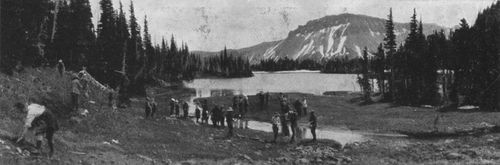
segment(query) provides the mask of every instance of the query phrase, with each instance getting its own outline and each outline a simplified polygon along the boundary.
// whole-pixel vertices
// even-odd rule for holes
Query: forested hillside
[[[129,7],[125,7],[120,3],[116,9],[110,0],[100,0],[101,13],[97,25],[93,25],[90,4],[88,0],[63,0],[59,1],[41,0],[3,0],[1,7],[1,49],[0,62],[2,70],[7,73],[11,73],[17,66],[55,66],[60,58],[69,70],[77,71],[85,67],[96,79],[105,84],[115,87],[126,84],[127,88],[136,93],[143,93],[145,85],[154,83],[157,79],[173,82],[178,82],[192,79],[197,75],[207,71],[200,66],[214,66],[218,64],[208,64],[210,60],[204,60],[190,53],[187,43],[178,43],[173,36],[163,37],[161,43],[153,43],[149,32],[148,19],[146,15],[144,21],[138,23],[133,1]],[[228,63],[244,63],[245,59],[229,59]],[[223,71],[219,69],[216,74]],[[125,14],[127,9],[129,14]]]

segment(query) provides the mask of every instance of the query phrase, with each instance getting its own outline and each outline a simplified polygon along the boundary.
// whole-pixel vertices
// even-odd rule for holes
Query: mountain
[[[293,59],[311,59],[318,60],[339,57],[356,58],[361,57],[363,48],[366,46],[370,51],[374,51],[378,45],[382,42],[385,34],[385,19],[362,15],[348,14],[343,14],[339,15],[333,15],[310,21],[305,24],[290,32],[286,38],[282,40],[270,42],[266,42],[250,47],[239,49],[227,50],[234,55],[244,56],[252,61],[253,64],[263,59],[274,59],[287,57]],[[399,44],[405,39],[409,32],[409,23],[395,23],[395,30]],[[429,34],[436,30],[446,29],[435,24],[423,24],[424,34]],[[202,55],[213,55],[218,52],[203,52],[199,51],[194,53]]]

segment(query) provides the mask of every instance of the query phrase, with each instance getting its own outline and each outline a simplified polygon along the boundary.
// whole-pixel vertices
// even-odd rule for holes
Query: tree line
[[[242,77],[249,77],[253,76],[249,60],[244,58],[240,56],[233,56],[232,54],[228,54],[227,49],[228,48],[224,48],[224,50],[220,52],[219,56],[207,57],[203,58],[202,62],[203,61],[201,70],[203,74],[213,75],[221,77],[233,78]]]
[[[500,22],[496,13],[500,12],[500,1],[479,13],[474,25],[470,27],[465,19],[460,20],[459,28],[451,31],[448,36],[442,31],[437,31],[427,36],[423,34],[422,21],[418,21],[416,12],[411,16],[410,25],[410,32],[404,43],[397,45],[392,16],[392,10],[390,10],[386,24],[386,32],[384,42],[380,44],[372,59],[365,57],[364,61],[372,61],[364,64],[370,71],[363,71],[363,77],[372,76],[378,80],[378,86],[385,100],[403,105],[443,105],[456,108],[461,105],[478,105],[481,110],[492,111],[500,111],[500,60],[499,56],[500,40],[500,29],[498,29]]]
[[[149,84],[155,83],[158,79],[171,82],[190,81],[199,74],[203,72],[226,75],[228,70],[232,72],[248,72],[248,67],[233,67],[245,65],[247,59],[237,59],[226,56],[219,62],[212,60],[205,60],[200,57],[190,53],[187,43],[177,44],[173,34],[168,42],[163,36],[161,43],[152,43],[146,15],[141,27],[137,21],[133,0],[128,8],[129,12],[128,17],[121,2],[118,9],[114,8],[111,0],[103,0],[99,2],[101,13],[97,26],[94,28],[89,0],[62,0],[58,1],[42,0],[3,0],[1,7],[1,45],[0,66],[3,72],[10,73],[19,65],[35,67],[56,65],[59,60],[63,60],[68,70],[77,71],[85,67],[99,81],[112,87],[124,86],[125,78],[128,83],[125,88],[136,93],[144,92],[144,87]],[[207,68],[218,68],[220,70],[211,70]]]
[[[321,67],[321,63],[311,59],[296,60],[285,57],[284,58],[274,59],[262,59],[259,63],[252,65],[252,69],[254,70],[261,71],[279,71],[300,70],[319,70]]]

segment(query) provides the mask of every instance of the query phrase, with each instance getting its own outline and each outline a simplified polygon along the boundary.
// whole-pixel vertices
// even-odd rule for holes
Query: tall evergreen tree
[[[395,61],[393,60],[396,52],[396,45],[397,47],[396,41],[396,37],[394,29],[394,25],[392,12],[392,8],[390,8],[388,18],[386,21],[386,31],[384,41],[384,47],[386,50],[387,57],[389,66],[391,73],[391,77],[389,80],[389,87],[390,85],[389,92],[391,97],[389,98],[394,99],[395,97],[395,84],[394,86],[396,70],[395,69]]]
[[[79,69],[83,65],[87,66],[89,57],[92,54],[96,54],[91,50],[95,48],[95,35],[93,31],[94,27],[92,20],[91,6],[88,0],[72,0],[70,4],[71,20],[66,20],[70,22],[70,29],[72,29],[72,36],[68,38],[73,38],[72,44],[74,49],[71,53],[73,56],[70,61],[67,61],[66,63],[70,69],[74,70]]]

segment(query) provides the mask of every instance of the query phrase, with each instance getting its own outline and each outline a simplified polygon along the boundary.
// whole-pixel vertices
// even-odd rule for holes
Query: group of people
[[[189,104],[184,100],[179,100],[172,98],[171,98],[169,102],[170,111],[168,112],[169,116],[174,116],[180,118],[188,118]],[[181,107],[183,113],[181,117],[181,114]]]
[[[283,136],[290,136],[290,132],[289,127],[291,130],[291,135],[290,142],[294,142],[296,137],[296,133],[298,128],[298,120],[303,116],[307,115],[307,110],[308,106],[307,104],[307,100],[304,96],[301,101],[298,99],[294,102],[293,107],[288,100],[288,96],[280,93],[278,98],[280,105],[280,112],[276,112],[273,116],[271,120],[273,129],[274,137],[274,142],[276,142],[278,135],[278,127],[281,126],[281,132]],[[317,120],[313,110],[310,113],[309,124],[311,131],[312,136],[313,134],[313,141],[316,141],[316,134],[315,132],[317,124]]]

